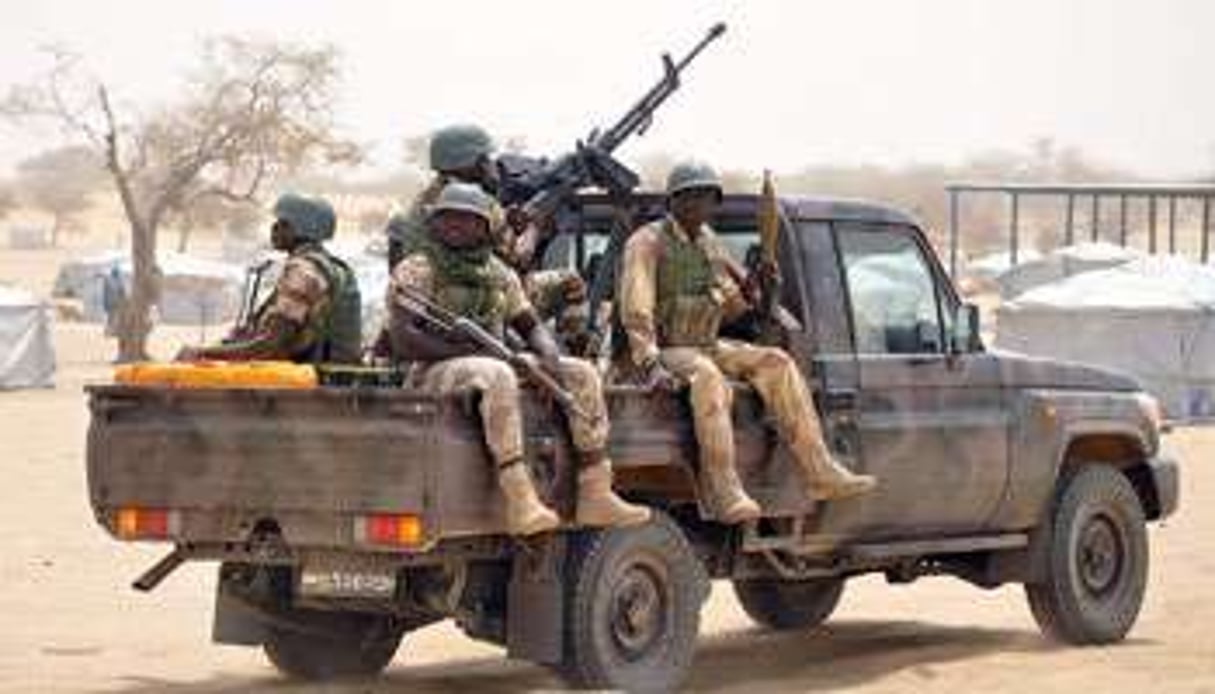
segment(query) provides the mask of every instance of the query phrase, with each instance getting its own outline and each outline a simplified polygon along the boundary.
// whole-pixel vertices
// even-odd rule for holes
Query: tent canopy
[[[1215,269],[1175,256],[1146,256],[1109,269],[1083,273],[1026,292],[997,310],[996,347],[1065,360],[1085,362],[1121,371],[1136,377],[1148,391],[1160,398],[1170,417],[1209,417],[1215,415]]]
[[[19,289],[0,285],[0,389],[52,386],[55,367],[55,358],[51,338],[49,308],[30,293]]]

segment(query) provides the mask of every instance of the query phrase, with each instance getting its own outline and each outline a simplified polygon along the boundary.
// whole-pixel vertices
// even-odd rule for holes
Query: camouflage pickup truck
[[[879,571],[895,584],[931,575],[953,575],[983,588],[1022,582],[1033,614],[1046,634],[1073,643],[1109,643],[1123,638],[1135,621],[1144,596],[1149,557],[1145,523],[1171,515],[1178,505],[1179,468],[1160,451],[1161,408],[1130,379],[1089,367],[985,350],[976,307],[962,303],[914,220],[888,207],[842,200],[782,199],[781,305],[798,320],[785,339],[812,384],[830,445],[851,468],[880,478],[876,493],[844,502],[815,503],[802,496],[789,461],[753,393],[740,385],[734,405],[738,464],[746,486],[766,512],[760,521],[731,528],[716,522],[697,496],[696,450],[686,397],[617,384],[608,390],[620,492],[657,510],[644,527],[601,531],[572,527],[526,542],[507,537],[471,396],[430,397],[401,388],[336,382],[313,390],[181,390],[111,385],[89,387],[88,484],[97,521],[118,540],[165,543],[173,551],[135,583],[148,591],[183,561],[219,561],[213,640],[262,647],[276,668],[294,677],[372,676],[385,668],[410,630],[450,617],[470,636],[505,646],[508,656],[551,666],[572,685],[662,691],[679,686],[693,656],[701,607],[712,579],[730,579],[744,610],[763,627],[804,630],[828,619],[848,578]],[[607,246],[615,214],[603,199],[583,195],[563,209],[559,234],[544,256],[549,266],[593,268]],[[539,397],[526,402],[528,460],[549,501],[570,515],[570,447]],[[741,256],[756,243],[756,196],[728,196],[716,225],[725,244]],[[633,222],[661,213],[660,197],[639,196]]]

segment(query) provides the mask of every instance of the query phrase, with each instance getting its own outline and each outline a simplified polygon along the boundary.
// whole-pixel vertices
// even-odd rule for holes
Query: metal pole
[[[1010,265],[1016,265],[1018,260],[1019,236],[1019,197],[1017,193],[1011,193],[1010,226]]]
[[[1154,254],[1157,252],[1157,205],[1155,196],[1149,195],[1148,200],[1149,234],[1149,253]]]
[[[1202,220],[1201,241],[1201,262],[1205,264],[1208,260],[1209,256],[1209,243],[1211,212],[1211,196],[1203,196]]]
[[[1127,245],[1127,208],[1128,202],[1126,194],[1120,196],[1119,215],[1119,233],[1120,245],[1124,247]]]
[[[1100,204],[1100,196],[1094,193],[1092,197],[1092,203],[1090,219],[1091,223],[1091,229],[1090,234],[1091,240],[1095,242],[1099,239],[1099,226]]]
[[[1168,220],[1169,242],[1169,253],[1173,255],[1176,251],[1176,197],[1170,195],[1168,199]]]
[[[956,278],[958,249],[959,245],[958,232],[958,191],[949,188],[949,210],[948,227],[950,250],[949,265],[951,278]]]
[[[1074,243],[1074,227],[1075,205],[1075,196],[1069,192],[1066,197],[1066,211],[1065,234],[1065,245],[1070,246]]]

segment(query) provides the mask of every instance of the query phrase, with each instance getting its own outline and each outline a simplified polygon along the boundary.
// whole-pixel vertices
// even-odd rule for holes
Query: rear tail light
[[[421,518],[413,514],[373,514],[355,517],[354,532],[356,541],[367,544],[412,547],[420,546],[423,541],[423,528]]]
[[[122,540],[153,539],[168,539],[179,535],[181,523],[179,511],[167,509],[134,507],[121,507],[115,511],[113,519],[113,528],[116,535]]]

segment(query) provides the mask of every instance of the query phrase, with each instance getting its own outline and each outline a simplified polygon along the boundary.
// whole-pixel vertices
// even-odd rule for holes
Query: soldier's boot
[[[702,465],[701,476],[701,485],[719,521],[731,525],[760,518],[761,510],[758,504],[746,492],[736,471],[730,460],[723,463],[713,463]]]
[[[651,517],[650,509],[644,506],[630,503],[618,496],[612,489],[613,474],[610,461],[602,451],[584,453],[581,461],[582,465],[578,476],[578,491],[576,511],[576,521],[579,525],[599,527],[618,527],[639,525],[648,522]]]
[[[872,491],[878,484],[875,476],[854,473],[841,465],[828,452],[824,450],[811,455],[799,455],[794,457],[803,469],[806,480],[806,495],[817,501],[836,500],[858,496]]]
[[[499,486],[505,499],[505,512],[508,531],[511,535],[526,536],[553,530],[559,526],[560,520],[557,514],[541,502],[537,494],[526,465],[521,461],[513,461],[500,466],[498,473]]]

